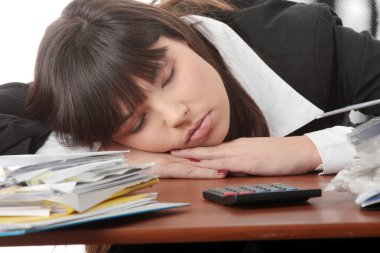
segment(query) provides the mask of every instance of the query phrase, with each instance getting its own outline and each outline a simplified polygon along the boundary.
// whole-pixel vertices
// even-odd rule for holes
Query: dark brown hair
[[[46,31],[40,45],[36,62],[34,81],[31,85],[26,104],[25,111],[28,116],[48,122],[66,145],[90,146],[96,141],[104,143],[110,141],[112,135],[120,126],[123,120],[123,107],[132,113],[146,98],[144,91],[133,81],[140,78],[152,83],[159,67],[157,63],[165,56],[166,48],[151,48],[160,36],[186,41],[193,50],[215,68],[223,80],[231,105],[230,128],[225,141],[245,136],[268,136],[269,132],[264,116],[254,102],[228,70],[217,50],[194,28],[186,24],[177,16],[171,12],[176,2],[184,4],[195,2],[204,4],[208,1],[165,1],[162,5],[154,6],[127,0],[74,0],[64,10],[60,18],[50,25]],[[177,6],[173,12],[183,16],[183,8]],[[219,8],[217,1],[210,1],[212,8]]]

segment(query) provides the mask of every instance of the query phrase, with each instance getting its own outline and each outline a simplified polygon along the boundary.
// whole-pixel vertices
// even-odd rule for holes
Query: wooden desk
[[[209,242],[255,240],[341,238],[380,237],[380,212],[362,211],[354,202],[354,197],[347,193],[323,192],[322,198],[312,198],[307,203],[288,206],[266,207],[248,207],[240,208],[226,207],[203,200],[202,191],[212,187],[219,187],[229,185],[268,183],[279,182],[294,185],[300,188],[326,187],[332,177],[313,175],[309,175],[282,177],[242,177],[217,180],[163,180],[148,191],[158,191],[160,202],[191,202],[192,206],[136,216],[74,228],[31,234],[23,236],[0,238],[0,245],[11,245],[88,244],[135,244],[158,243],[195,242]]]

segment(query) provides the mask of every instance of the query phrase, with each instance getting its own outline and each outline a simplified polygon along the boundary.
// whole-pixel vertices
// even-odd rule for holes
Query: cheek
[[[153,132],[137,134],[133,136],[129,136],[128,138],[122,138],[122,137],[116,140],[117,139],[113,140],[120,144],[128,147],[133,149],[137,149],[142,151],[153,152],[166,152],[175,148],[170,146],[170,139],[166,136],[162,134],[158,134],[159,131],[155,131]]]

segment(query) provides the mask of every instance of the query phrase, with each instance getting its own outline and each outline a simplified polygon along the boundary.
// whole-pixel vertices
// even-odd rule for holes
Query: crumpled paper
[[[344,169],[339,172],[325,189],[325,191],[347,191],[357,196],[355,202],[363,207],[373,203],[377,194],[379,200],[374,202],[380,203],[380,117],[377,117],[355,128],[352,132],[347,135],[348,140],[355,148],[358,154],[345,167]],[[372,197],[372,202],[366,201]]]

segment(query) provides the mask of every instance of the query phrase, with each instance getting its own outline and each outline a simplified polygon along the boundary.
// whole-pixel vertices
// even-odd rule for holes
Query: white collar
[[[323,111],[306,99],[279,77],[229,26],[217,20],[201,16],[192,15],[183,18],[189,24],[191,24],[209,40],[218,50],[231,72],[257,104],[265,116],[268,123],[271,136],[284,136],[294,131],[323,114]]]

